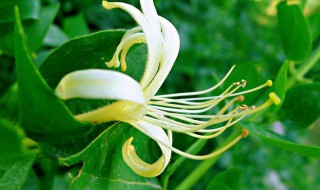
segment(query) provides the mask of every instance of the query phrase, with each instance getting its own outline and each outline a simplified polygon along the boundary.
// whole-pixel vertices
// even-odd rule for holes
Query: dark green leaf
[[[17,123],[19,118],[19,113],[18,109],[19,105],[18,99],[19,100],[18,88],[17,83],[14,83],[0,98],[0,105],[1,109],[0,110],[0,114],[1,118],[4,118],[14,123]]]
[[[311,49],[311,36],[308,23],[302,12],[301,7],[297,4],[293,4],[287,5],[286,1],[280,2],[277,6],[277,13],[278,23],[280,31],[280,35],[283,48],[288,60],[293,61],[300,61],[308,56]]]
[[[65,75],[73,71],[87,69],[113,69],[107,67],[105,63],[111,59],[124,33],[121,29],[114,31],[103,31],[86,36],[77,38],[70,41],[60,47],[50,54],[49,56],[40,67],[40,72],[51,88],[54,89]],[[140,80],[144,71],[146,56],[145,46],[141,45],[132,48],[127,57],[127,64],[128,68],[125,73],[138,81]],[[104,105],[108,104],[109,100],[83,100],[74,99],[66,101],[66,103],[71,111],[75,114],[83,113]],[[120,69],[114,69],[118,71]]]
[[[282,111],[283,115],[282,114],[282,119],[288,127],[293,128],[291,127],[302,128],[307,128],[317,120],[320,116],[320,83],[313,83],[315,84],[310,84],[298,85],[288,90],[285,102],[284,102]]]
[[[35,20],[39,18],[40,0],[2,0],[0,6],[0,23],[3,22],[13,22],[14,20],[14,6],[16,5],[20,8],[21,12],[21,20],[30,19],[35,19]]]
[[[66,34],[71,37],[81,36],[89,33],[89,29],[85,19],[83,15],[84,14],[76,14],[78,15],[68,17],[63,20],[63,29]]]
[[[249,125],[244,126],[250,131],[250,133],[257,135],[263,139],[269,144],[271,144],[285,150],[304,156],[317,159],[320,159],[320,147],[313,146],[309,145],[304,145],[291,142],[286,140],[275,134],[264,129],[263,126]]]
[[[39,21],[36,22],[32,22],[24,23],[24,28],[26,35],[26,39],[28,40],[29,44],[30,51],[33,52],[37,50],[41,47],[42,43],[49,28],[54,19],[57,12],[59,8],[59,4],[53,4],[51,5],[46,7],[42,7],[40,11],[40,14]],[[13,28],[14,28],[13,24],[0,24],[0,31],[4,31],[6,35],[0,37],[0,49],[1,49],[5,52],[10,55],[14,54],[14,37]]]
[[[226,186],[223,188],[218,188],[221,189],[228,189],[236,190],[240,190],[240,187],[242,175],[242,170],[237,168],[233,168],[222,172],[218,174],[211,180],[206,189],[209,190],[217,188],[217,186]]]
[[[15,20],[16,25],[15,30],[15,51],[16,63],[18,78],[18,82],[20,94],[20,123],[25,129],[28,134],[35,139],[49,141],[68,138],[71,136],[78,136],[87,133],[91,128],[89,124],[83,123],[76,121],[74,117],[61,101],[57,98],[52,90],[41,77],[41,75],[35,66],[32,60],[27,46],[24,32],[19,17],[18,9],[16,9]]]
[[[72,181],[72,189],[90,189],[94,190],[105,189],[136,189],[140,190],[145,189],[161,189],[161,188],[156,178],[145,178],[136,174],[127,166],[122,157],[122,145],[129,137],[134,137],[133,143],[138,154],[144,161],[153,163],[158,158],[152,158],[151,156],[152,148],[150,142],[152,140],[128,124],[122,123],[116,123],[107,129],[96,138],[89,146],[79,153],[67,158],[60,158],[60,163],[68,166],[79,163],[83,164],[81,171],[75,177]]]
[[[5,172],[0,179],[0,189],[10,190],[14,190],[21,189],[25,182],[29,174],[32,167],[32,165],[36,155],[36,153],[28,153],[18,159],[12,160],[10,162],[0,163],[0,170],[4,170]]]
[[[0,160],[6,160],[14,158],[19,156],[22,155],[23,151],[22,140],[22,134],[21,136],[22,131],[19,131],[17,127],[14,126],[10,123],[2,119],[0,119],[0,156],[1,154]]]

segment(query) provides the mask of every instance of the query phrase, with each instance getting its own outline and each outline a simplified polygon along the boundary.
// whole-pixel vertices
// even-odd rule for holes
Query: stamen
[[[242,84],[243,89],[245,87],[247,82],[245,82],[247,81],[243,79],[241,80]]]
[[[247,132],[249,131],[245,130],[230,142],[226,145],[219,149],[209,154],[205,155],[193,155],[182,151],[176,148],[172,147],[173,146],[163,141],[156,137],[152,134],[148,133],[148,131],[146,131],[138,125],[134,124],[136,123],[131,123],[131,125],[132,125],[145,134],[154,140],[158,143],[162,145],[176,153],[185,157],[192,159],[198,160],[202,160],[212,158],[217,156],[221,154],[230,148],[235,144],[241,139],[245,137],[249,133]]]
[[[212,91],[221,85],[228,77],[231,73],[235,66],[235,65],[231,67],[231,68],[226,75],[219,83],[212,87],[208,89],[202,91],[194,92],[178,93],[172,94],[160,95],[154,97],[163,98],[175,97],[188,96],[192,96],[202,94],[204,94]]]
[[[259,86],[249,90],[236,93],[228,95],[227,97],[232,97],[246,94],[252,92],[253,92],[268,86],[272,86],[272,82],[273,81],[269,80],[263,84]],[[177,99],[180,101],[194,101],[209,100],[217,98],[221,98],[221,95],[217,96],[202,97],[194,98],[185,98]],[[158,99],[156,95],[155,99]],[[177,101],[176,99],[175,101]]]

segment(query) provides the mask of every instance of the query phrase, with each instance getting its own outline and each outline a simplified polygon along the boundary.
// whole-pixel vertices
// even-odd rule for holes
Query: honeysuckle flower
[[[75,71],[64,76],[56,88],[55,92],[61,99],[82,98],[118,100],[116,102],[98,109],[75,116],[78,120],[96,123],[112,121],[119,121],[128,123],[157,142],[163,154],[155,163],[149,164],[140,159],[136,153],[133,145],[131,145],[133,138],[128,139],[124,144],[122,150],[124,160],[133,171],[142,176],[151,177],[160,175],[169,163],[172,151],[188,158],[201,160],[215,157],[228,149],[242,138],[248,135],[249,131],[245,130],[225,146],[207,155],[191,155],[172,146],[172,132],[182,133],[197,138],[210,139],[218,136],[228,128],[241,120],[246,116],[261,110],[273,104],[279,104],[280,100],[274,93],[270,93],[270,99],[258,107],[235,106],[235,101],[243,101],[243,95],[273,84],[270,80],[255,88],[240,92],[235,91],[246,86],[246,81],[234,82],[223,92],[216,96],[198,97],[202,95],[210,93],[217,88],[225,81],[232,71],[234,66],[220,82],[208,89],[202,91],[160,95],[155,95],[170,71],[177,57],[180,43],[178,32],[170,22],[157,14],[152,0],[140,0],[142,11],[126,3],[103,1],[103,7],[107,9],[119,8],[129,13],[139,26],[126,32],[116,50],[112,59],[106,63],[106,67],[121,67],[122,72],[128,70],[125,58],[130,48],[137,43],[146,43],[148,50],[147,62],[143,76],[140,83],[123,73],[110,70],[94,69]],[[215,115],[205,113],[210,110],[217,108],[218,103],[225,103]],[[223,124],[216,127],[211,127],[218,124]]]

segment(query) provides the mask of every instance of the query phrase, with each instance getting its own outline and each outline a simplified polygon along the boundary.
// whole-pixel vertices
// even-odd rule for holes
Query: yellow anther
[[[275,105],[279,105],[281,102],[280,98],[273,92],[269,94],[270,99],[272,100]]]
[[[266,84],[268,85],[266,86],[272,86],[273,84],[272,80],[267,80]]]
[[[237,101],[243,102],[245,98],[243,95],[241,95],[237,97]]]
[[[248,136],[249,135],[249,131],[246,129],[242,129],[242,132],[241,137],[244,138]]]
[[[256,109],[256,106],[252,105],[250,109],[252,110]]]
[[[242,86],[243,87],[245,87],[247,82],[247,81],[243,79],[241,80]]]
[[[247,110],[248,108],[248,106],[244,104],[241,106],[240,105],[240,109],[243,110]]]
[[[111,3],[105,0],[102,1],[102,6],[106,9],[112,9],[117,7],[116,4]]]

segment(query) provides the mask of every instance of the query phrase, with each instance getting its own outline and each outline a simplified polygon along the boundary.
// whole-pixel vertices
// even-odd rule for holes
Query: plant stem
[[[185,190],[189,189],[205,174],[207,170],[211,168],[221,156],[223,154],[221,154],[217,156],[206,160],[201,163],[197,168],[184,179],[176,189],[177,190]],[[224,143],[219,146],[218,149],[226,145],[233,139],[237,136],[239,135],[239,130],[235,130],[224,142]]]
[[[295,82],[299,79],[303,78],[306,73],[315,65],[320,58],[320,46],[318,46],[318,47],[314,52],[310,58],[296,71],[296,76],[290,78],[287,83],[287,89],[291,88]]]
[[[161,180],[162,188],[163,190],[167,190],[168,188],[169,179],[170,177],[176,170],[187,158],[182,156],[181,156],[170,166],[169,166],[161,176]],[[199,139],[189,147],[186,152],[190,154],[197,154],[202,149],[205,144],[207,140],[201,139]]]
[[[177,190],[186,190],[193,186],[207,171],[211,166],[215,164],[215,162],[219,159],[221,155],[214,157],[210,159],[204,161],[188,176],[185,179],[176,189]]]

